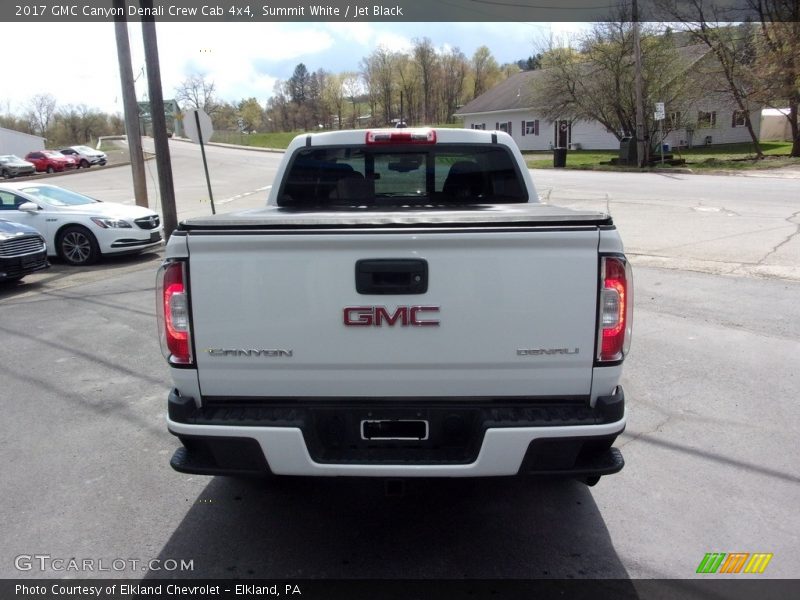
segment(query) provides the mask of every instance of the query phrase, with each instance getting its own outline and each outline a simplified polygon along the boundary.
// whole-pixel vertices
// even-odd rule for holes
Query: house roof
[[[535,98],[535,90],[537,83],[543,82],[549,69],[525,71],[513,75],[469,102],[455,112],[455,116],[462,116],[503,111],[532,109],[536,107]],[[677,48],[678,55],[688,69],[709,53],[709,48],[704,44],[695,44]]]
[[[455,115],[463,116],[471,114],[492,112],[505,110],[524,109],[532,108],[534,104],[534,92],[537,80],[543,79],[546,70],[532,70],[518,73],[511,76],[466,104],[455,112]]]

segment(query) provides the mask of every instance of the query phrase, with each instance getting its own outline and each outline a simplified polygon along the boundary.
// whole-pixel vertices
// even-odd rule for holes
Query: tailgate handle
[[[420,259],[365,259],[356,261],[355,275],[357,293],[362,294],[422,294],[427,292],[428,284],[428,268],[427,261]]]

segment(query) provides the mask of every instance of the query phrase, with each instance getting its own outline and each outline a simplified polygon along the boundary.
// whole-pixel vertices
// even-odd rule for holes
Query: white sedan
[[[59,256],[68,263],[75,265],[89,265],[102,256],[138,252],[158,246],[162,243],[162,228],[158,214],[143,207],[101,201],[58,186],[28,182],[0,185],[0,217],[11,221],[28,225],[39,231],[47,242],[48,254]]]

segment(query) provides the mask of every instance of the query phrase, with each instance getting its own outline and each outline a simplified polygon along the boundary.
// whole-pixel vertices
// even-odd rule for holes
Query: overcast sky
[[[231,101],[255,96],[262,104],[271,96],[275,80],[289,78],[297,63],[302,62],[311,70],[322,68],[331,72],[358,70],[360,60],[380,45],[396,50],[408,49],[414,38],[429,37],[436,47],[458,47],[469,57],[479,45],[487,45],[500,63],[518,60],[531,55],[536,40],[546,40],[551,31],[557,35],[578,31],[586,25],[577,23],[261,23],[158,23],[157,28],[164,98],[172,98],[179,83],[192,73],[204,74],[215,83],[218,97]],[[114,29],[112,23],[0,23],[0,37],[4,51],[0,81],[0,113],[23,113],[32,95],[49,92],[55,97],[59,106],[84,104],[108,112],[122,112],[122,107]],[[132,23],[129,27],[135,77],[142,72],[144,64],[140,24]],[[145,76],[140,76],[137,82],[137,98],[141,99],[146,91]]]

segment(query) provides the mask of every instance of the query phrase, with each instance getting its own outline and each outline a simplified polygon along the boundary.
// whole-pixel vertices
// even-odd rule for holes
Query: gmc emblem
[[[381,327],[385,324],[392,327],[398,324],[404,327],[409,326],[440,326],[439,320],[421,318],[423,313],[439,313],[439,306],[399,306],[392,313],[384,306],[358,306],[356,307],[344,307],[343,312],[343,321],[345,326],[370,326]]]

